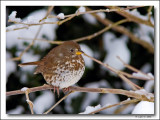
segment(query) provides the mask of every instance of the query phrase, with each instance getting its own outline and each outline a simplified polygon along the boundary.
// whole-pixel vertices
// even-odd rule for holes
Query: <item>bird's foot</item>
[[[58,98],[60,94],[59,91],[59,87],[55,86],[53,86],[54,95],[57,89]]]
[[[70,91],[70,87],[66,87],[68,88],[63,88],[63,92],[65,93]]]

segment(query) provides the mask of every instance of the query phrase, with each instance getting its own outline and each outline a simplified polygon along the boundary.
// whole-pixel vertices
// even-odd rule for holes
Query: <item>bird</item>
[[[34,74],[36,74],[41,73],[47,83],[48,84],[53,86],[54,94],[57,89],[57,93],[59,97],[59,89],[63,89],[65,91],[69,91],[69,87],[73,85],[79,81],[83,75],[85,70],[85,64],[84,60],[82,56],[83,52],[80,47],[79,44],[73,41],[65,41],[60,45],[54,48],[45,56],[39,61],[24,63],[19,64],[18,66],[23,67],[23,66],[32,65],[36,65],[37,67],[35,70]]]

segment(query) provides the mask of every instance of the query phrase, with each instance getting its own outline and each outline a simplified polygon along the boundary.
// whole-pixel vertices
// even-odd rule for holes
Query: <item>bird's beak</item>
[[[80,55],[85,52],[81,51],[76,51],[76,55]]]

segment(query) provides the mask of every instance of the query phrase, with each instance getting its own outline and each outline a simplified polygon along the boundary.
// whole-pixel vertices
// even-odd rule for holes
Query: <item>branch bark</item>
[[[129,91],[121,89],[117,89],[105,88],[88,88],[82,87],[70,86],[70,90],[72,91],[81,92],[89,92],[102,93],[106,93],[119,94],[124,95],[126,96],[135,98],[141,100],[145,101],[149,101],[153,102],[154,101],[154,97],[151,97],[149,100],[146,96],[138,94],[133,91]],[[50,89],[54,89],[53,86],[49,85],[46,85],[45,83],[45,85],[37,87],[29,88],[30,92],[30,93],[38,91],[46,90]],[[20,94],[24,94],[24,91],[19,90],[15,90],[15,91],[6,92],[6,96],[16,95]]]

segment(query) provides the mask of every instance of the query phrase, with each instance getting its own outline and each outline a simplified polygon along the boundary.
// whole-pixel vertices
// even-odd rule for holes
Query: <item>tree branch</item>
[[[154,25],[150,22],[148,20],[144,20],[129,13],[119,7],[115,6],[108,6],[108,8],[117,9],[122,9],[119,11],[114,11],[117,13],[125,17],[131,21],[138,23],[144,24],[154,28]]]
[[[70,90],[72,91],[79,92],[89,92],[102,93],[106,93],[119,94],[124,95],[126,96],[135,98],[141,100],[145,101],[149,101],[153,102],[154,101],[154,97],[152,97],[149,99],[144,95],[142,95],[138,94],[133,91],[129,91],[121,89],[117,89],[105,88],[90,88],[80,87],[74,86],[70,86]],[[30,93],[38,91],[46,90],[50,89],[54,89],[53,86],[49,85],[46,85],[45,83],[45,85],[37,87],[29,88],[30,92]],[[6,92],[6,96],[16,95],[20,94],[24,94],[24,92],[20,90],[16,90],[14,91]]]
[[[151,53],[153,54],[154,52],[154,47],[149,43],[144,40],[141,39],[137,37],[127,29],[124,27],[120,25],[116,25],[118,26],[113,26],[112,29],[121,33],[122,34],[126,35],[127,36],[134,42],[138,44],[139,44],[145,48]],[[92,14],[96,19],[105,25],[109,25],[114,23],[108,19],[107,18],[103,19],[99,16],[96,14]],[[90,8],[86,7],[87,10],[92,10]]]

